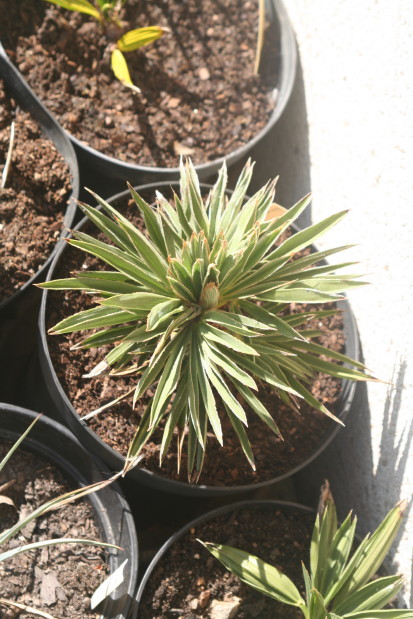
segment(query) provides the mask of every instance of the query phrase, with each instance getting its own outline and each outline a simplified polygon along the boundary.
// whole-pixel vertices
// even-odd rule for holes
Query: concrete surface
[[[351,508],[358,514],[361,533],[372,530],[400,497],[411,499],[413,491],[413,327],[413,200],[413,3],[403,0],[343,0],[336,2],[325,0],[289,0],[286,4],[296,33],[300,56],[300,65],[291,104],[261,151],[252,154],[261,162],[255,181],[257,185],[276,174],[280,174],[278,201],[287,207],[311,189],[315,198],[305,220],[317,221],[333,212],[347,208],[351,211],[345,220],[317,244],[322,248],[351,243],[359,245],[347,252],[346,259],[360,261],[359,272],[366,273],[371,285],[351,293],[349,297],[358,322],[365,363],[377,376],[391,384],[371,383],[358,389],[351,419],[329,449],[312,467],[311,475],[320,481],[328,475],[341,515]],[[413,608],[410,584],[412,577],[413,513],[410,509],[392,554],[392,569],[402,572],[408,581],[403,597],[404,603]],[[303,475],[303,488],[309,482]]]

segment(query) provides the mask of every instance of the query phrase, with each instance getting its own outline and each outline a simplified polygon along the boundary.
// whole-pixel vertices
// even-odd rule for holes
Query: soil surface
[[[253,554],[275,566],[289,577],[304,594],[301,566],[301,560],[309,567],[309,548],[315,515],[294,510],[290,511],[274,508],[269,510],[259,509],[244,509],[225,514],[206,523],[193,528],[169,549],[153,572],[145,589],[140,608],[139,619],[168,619],[173,616],[187,619],[210,616],[211,605],[215,601],[235,601],[239,599],[240,607],[236,615],[237,619],[289,619],[303,617],[299,610],[279,603],[249,588],[229,572],[205,549],[198,543],[197,539],[232,546]]]
[[[49,256],[59,237],[70,191],[70,182],[69,171],[64,160],[49,140],[43,137],[38,126],[27,113],[18,109],[13,99],[8,97],[0,80],[0,173],[2,172],[9,148],[11,123],[15,121],[15,136],[11,162],[5,188],[0,190],[0,301],[12,294],[35,274]]]
[[[132,81],[142,90],[139,95],[115,79],[110,66],[110,45],[122,32],[106,32],[93,18],[51,6],[42,0],[21,0],[11,3],[7,0],[0,0],[0,38],[10,57],[48,108],[68,131],[82,141],[105,154],[136,164],[165,167],[178,166],[179,155],[190,154],[196,163],[202,163],[225,155],[251,140],[266,124],[274,106],[280,57],[277,27],[267,24],[260,76],[253,73],[258,25],[258,2],[254,0],[152,0],[128,0],[122,16],[127,30],[142,26],[157,25],[170,29],[157,42],[126,55]]]
[[[281,431],[284,440],[271,433],[255,414],[247,411],[249,423],[248,432],[256,461],[257,470],[253,471],[247,461],[226,415],[222,414],[224,447],[212,436],[209,440],[204,466],[199,483],[210,485],[243,485],[271,479],[290,470],[308,458],[322,443],[325,435],[337,424],[303,402],[299,414],[286,407],[270,387],[262,387],[258,395],[270,411]],[[109,402],[131,388],[135,382],[130,378],[103,376],[90,379],[82,378],[104,358],[104,349],[78,350],[69,350],[81,338],[79,334],[65,336],[48,336],[48,343],[53,365],[63,388],[78,414],[83,416]],[[90,427],[111,447],[125,455],[140,418],[153,391],[149,389],[146,396],[141,398],[133,411],[131,399],[126,399],[89,420]],[[182,459],[181,474],[177,473],[176,446],[173,441],[161,469],[159,465],[159,447],[162,435],[159,429],[143,449],[144,456],[141,466],[173,479],[187,481],[185,454]],[[49,292],[48,303],[47,328],[53,326],[64,317],[92,306],[94,301],[91,296],[76,292]],[[344,344],[341,312],[331,317],[310,321],[311,327],[319,329],[324,333],[319,339],[322,344],[337,351],[343,350]],[[312,394],[334,412],[341,390],[341,381],[323,374],[318,374],[311,385]],[[75,270],[101,268],[100,262],[69,246],[65,252],[65,260],[53,278],[66,277]],[[305,306],[291,305],[290,312],[298,312],[305,310]],[[136,213],[134,202],[126,214]],[[92,226],[87,231],[94,234]]]
[[[92,612],[89,607],[90,597],[105,577],[107,568],[104,551],[99,547],[66,544],[53,547],[47,547],[20,554],[0,564],[0,597],[26,605],[60,618],[81,619],[85,617],[100,617],[100,613]],[[0,502],[0,516],[1,530],[11,527],[21,518],[49,500],[73,489],[73,485],[68,482],[61,472],[48,462],[26,450],[20,449],[12,458],[0,476],[0,485],[11,480],[12,485],[0,493],[13,500],[15,507]],[[17,537],[13,538],[2,551],[23,544],[61,537],[72,537],[99,540],[101,535],[94,521],[93,509],[86,499],[67,505],[56,511],[49,512],[26,526]],[[11,619],[18,616],[22,619],[36,619],[35,615],[1,605],[0,615],[4,619]],[[3,442],[0,446],[0,460],[4,457],[11,444]]]

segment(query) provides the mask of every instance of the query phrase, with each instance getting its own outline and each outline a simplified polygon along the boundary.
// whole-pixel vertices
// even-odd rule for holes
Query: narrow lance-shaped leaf
[[[245,411],[233,395],[221,375],[217,367],[212,364],[207,363],[206,360],[204,361],[206,372],[211,383],[221,397],[223,401],[242,422],[247,426],[247,420]]]
[[[244,426],[236,415],[234,415],[229,407],[224,403],[224,407],[236,434],[240,443],[242,449],[251,467],[255,471],[256,469],[253,453],[249,439],[246,431]]]
[[[336,533],[330,547],[327,565],[325,567],[320,588],[325,592],[324,597],[328,600],[328,593],[333,585],[337,582],[343,571],[348,560],[353,543],[357,521],[356,517],[352,518],[351,512],[344,521]]]
[[[170,444],[173,434],[183,410],[186,406],[187,400],[187,379],[188,381],[186,368],[183,367],[182,372],[182,378],[180,381],[165,424],[160,451],[160,465],[165,456]]]
[[[10,528],[3,532],[0,536],[0,546],[14,537],[17,533],[31,522],[46,513],[59,508],[91,493],[99,490],[109,485],[119,477],[121,473],[117,473],[110,478],[102,481],[97,482],[85,487],[79,488],[54,498],[37,508]]]
[[[205,339],[221,344],[223,346],[242,353],[250,355],[255,355],[259,354],[254,350],[254,348],[237,338],[224,331],[218,329],[210,325],[200,325],[200,331]]]
[[[390,548],[396,536],[401,524],[403,516],[407,507],[407,501],[402,501],[392,509],[368,540],[362,555],[354,566],[350,577],[340,592],[339,598],[342,600],[351,592],[367,583],[370,578],[372,578],[382,563]]]
[[[167,291],[164,284],[145,267],[143,267],[140,259],[134,259],[127,253],[108,245],[104,246],[77,240],[70,240],[70,244],[96,256],[111,266],[117,269],[128,277],[137,282],[148,287],[150,291],[163,294]]]
[[[18,546],[0,554],[0,562],[10,559],[19,554],[45,547],[66,544],[77,544],[99,546],[109,548],[119,548],[117,545],[80,538],[53,538],[55,539],[46,540]]]
[[[171,300],[164,301],[154,306],[150,311],[148,315],[147,322],[147,329],[150,331],[156,329],[159,325],[161,323],[173,315],[180,312],[184,309],[182,304],[180,300],[174,299],[169,299]]]
[[[156,214],[152,208],[135,190],[128,182],[128,187],[134,200],[142,214],[145,222],[145,226],[151,239],[166,258],[168,254],[166,250],[165,241],[162,234],[162,229]]]
[[[340,604],[335,607],[336,612],[343,615],[354,612],[358,612],[366,610],[377,610],[382,608],[393,600],[402,589],[405,583],[404,578],[400,576],[396,575],[376,579],[356,591]]]
[[[30,432],[38,420],[42,416],[39,414],[16,441],[13,445],[8,451],[0,463],[0,472],[2,471],[10,459]]]
[[[348,211],[342,211],[325,218],[324,220],[296,233],[285,241],[272,253],[271,258],[272,259],[297,252],[311,244],[324,233],[339,222],[346,215]]]
[[[156,26],[151,26],[131,30],[125,33],[121,38],[117,40],[117,46],[121,52],[128,52],[136,50],[153,42],[160,38],[164,33],[166,29]]]
[[[163,405],[168,397],[175,389],[179,379],[182,361],[188,341],[189,334],[182,332],[180,336],[173,341],[168,360],[166,361],[164,370],[157,386],[153,400],[151,411],[150,428],[157,425]]]
[[[125,86],[133,90],[137,93],[140,93],[141,91],[132,81],[129,71],[127,63],[124,56],[120,49],[117,48],[112,51],[111,58],[111,66],[114,74],[117,79]]]
[[[210,364],[205,360],[204,356],[201,356],[202,371],[198,375],[199,385],[205,408],[209,421],[216,437],[221,446],[223,445],[223,438],[221,422],[217,409],[214,395],[209,381],[205,373],[206,371],[206,367]]]
[[[313,585],[321,595],[325,595],[325,591],[322,586],[325,572],[328,568],[332,541],[337,531],[337,518],[335,506],[332,500],[330,500],[325,507],[319,530],[318,543],[318,558],[316,570],[312,576]]]
[[[127,311],[118,308],[106,307],[95,307],[75,314],[64,319],[48,331],[52,334],[61,334],[88,329],[114,325],[119,324],[133,320],[140,316],[145,317],[147,312]]]
[[[229,376],[236,379],[244,385],[256,390],[259,389],[258,388],[254,379],[229,358],[222,354],[220,350],[212,345],[208,345],[205,341],[200,345],[205,356],[209,358],[212,362],[221,367],[225,372]]]
[[[225,199],[225,190],[227,182],[227,173],[225,161],[218,175],[218,179],[210,193],[209,216],[209,230],[208,239],[211,246],[215,237],[217,224],[221,216]]]
[[[89,15],[93,17],[99,21],[101,21],[101,15],[99,11],[87,0],[45,0],[48,2],[56,5],[68,10],[77,11]]]
[[[77,204],[82,211],[105,235],[109,239],[113,241],[113,243],[121,249],[129,252],[133,252],[133,244],[125,232],[121,229],[117,223],[95,208],[90,207],[82,202]]]
[[[266,595],[286,604],[298,607],[303,607],[305,603],[293,582],[285,575],[276,568],[266,563],[260,559],[243,551],[227,546],[205,542],[199,540],[210,553],[214,556],[228,569],[229,569],[245,583],[253,588]]]

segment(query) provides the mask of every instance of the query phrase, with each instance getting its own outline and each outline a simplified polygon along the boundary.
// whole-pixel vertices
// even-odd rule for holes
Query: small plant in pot
[[[125,57],[123,53],[135,51],[155,41],[161,37],[164,33],[164,29],[154,26],[143,28],[134,29],[123,33],[124,27],[120,17],[120,11],[127,0],[96,0],[96,5],[86,0],[44,0],[66,9],[79,12],[90,16],[96,20],[101,25],[109,40],[117,37],[120,37],[110,45],[111,51],[111,66],[116,78],[124,85],[140,93],[140,89],[132,82]]]
[[[160,430],[160,460],[165,457],[173,439],[177,443],[178,465],[185,458],[188,480],[199,481],[208,442],[214,440],[224,443],[223,424],[229,422],[251,466],[256,466],[248,435],[248,418],[255,414],[276,437],[280,432],[270,412],[256,395],[261,385],[268,384],[281,401],[298,411],[302,400],[325,416],[336,418],[306,387],[316,372],[353,380],[369,380],[362,364],[312,341],[320,332],[305,327],[308,318],[335,314],[336,308],[289,313],[290,303],[318,304],[336,302],[343,290],[360,284],[353,275],[335,275],[336,271],[347,264],[319,265],[321,259],[344,248],[308,254],[299,253],[344,216],[343,211],[290,237],[287,229],[310,202],[309,195],[288,211],[282,209],[271,219],[275,182],[269,183],[244,203],[253,168],[250,162],[246,165],[231,196],[225,194],[227,180],[225,165],[204,204],[195,170],[189,161],[181,165],[180,197],[175,194],[173,206],[158,192],[156,207],[151,206],[131,188],[131,193],[146,225],[145,234],[110,205],[96,195],[103,212],[83,204],[82,209],[111,243],[103,242],[83,232],[75,232],[70,244],[102,260],[110,270],[77,272],[73,277],[47,282],[41,286],[47,289],[85,291],[96,298],[96,306],[64,319],[50,330],[55,334],[94,330],[75,344],[77,350],[109,345],[112,349],[103,356],[88,376],[135,377],[131,389],[116,400],[133,395],[133,403],[144,402],[145,406],[127,458],[126,467],[132,466],[151,437]]]
[[[97,546],[122,550],[114,544],[77,537],[60,537],[54,536],[45,539],[41,533],[40,539],[38,533],[50,529],[51,523],[44,520],[44,516],[86,496],[110,486],[120,474],[54,497],[31,509],[26,507],[32,503],[34,496],[53,494],[53,490],[46,483],[41,490],[36,483],[36,473],[41,477],[41,467],[45,465],[45,461],[38,462],[33,455],[19,450],[21,445],[38,421],[39,415],[5,453],[0,461],[0,475],[12,459],[19,462],[14,465],[14,477],[7,475],[0,485],[0,503],[2,507],[2,529],[0,533],[0,558],[1,584],[0,607],[13,609],[13,613],[24,611],[32,616],[54,619],[54,615],[44,612],[41,608],[53,606],[59,601],[65,600],[72,611],[83,608],[83,602],[78,601],[73,605],[72,597],[67,598],[51,567],[57,565],[49,558],[48,547],[77,544]],[[43,579],[39,598],[33,590],[28,596],[28,581],[22,575],[25,566],[30,572],[31,563],[13,563],[14,558],[23,553],[32,553],[37,550],[43,551],[38,560],[45,572],[35,565]],[[120,569],[117,574],[113,572],[94,592],[90,603],[92,610],[112,593],[121,580]],[[30,463],[34,468],[33,479],[21,479]],[[59,532],[66,532],[71,524],[66,518],[59,525]],[[63,576],[62,564],[67,553],[67,547],[63,547],[62,556],[57,561]],[[26,484],[24,495],[27,503],[20,506],[22,484]],[[15,512],[16,518],[10,519],[4,506]],[[36,609],[27,603],[27,598],[35,600]],[[39,530],[33,533],[37,520],[40,520]],[[53,587],[61,588],[60,594],[55,594]],[[82,509],[83,516],[90,515],[87,509]],[[44,587],[49,587],[49,595],[45,592]],[[99,582],[99,575],[97,571],[95,581]],[[20,591],[20,598],[16,598],[16,591]],[[18,495],[19,499],[17,504],[13,501]],[[5,592],[10,593],[10,598],[5,596]],[[59,486],[59,475],[55,483]],[[103,567],[95,564],[98,569]],[[93,531],[93,525],[88,528]],[[81,588],[77,589],[78,596]],[[90,616],[96,615],[91,611]],[[79,556],[81,562],[84,557]],[[76,523],[79,528],[81,523]]]
[[[407,501],[402,501],[391,510],[373,533],[366,536],[351,554],[355,537],[357,518],[350,513],[339,527],[335,505],[327,484],[324,490],[325,496],[322,501],[320,512],[316,518],[311,543],[309,572],[302,561],[302,569],[305,592],[304,597],[290,578],[274,566],[244,551],[219,544],[201,542],[224,566],[249,586],[283,604],[297,608],[305,619],[400,619],[413,617],[413,609],[402,610],[385,608],[403,588],[405,580],[401,575],[388,575],[377,578],[377,574],[399,530],[407,505]]]
[[[172,535],[159,550],[144,574],[136,596],[139,619],[165,619],[175,612],[182,617],[241,619],[300,619],[303,615],[312,619],[338,619],[354,611],[354,619],[379,618],[399,619],[412,616],[411,612],[395,610],[395,602],[388,603],[403,587],[403,577],[390,575],[381,565],[400,529],[407,503],[403,500],[391,510],[373,534],[362,540],[355,533],[357,519],[350,514],[339,527],[331,497],[324,489],[315,524],[315,511],[303,505],[281,501],[246,500],[215,509],[193,520]],[[321,600],[313,590],[314,586],[327,599],[326,587],[330,594],[326,611],[318,604]],[[308,615],[306,592],[314,597]],[[310,576],[303,566],[310,555]],[[322,515],[327,504],[328,513]]]
[[[70,134],[81,159],[97,171],[114,179],[122,178],[135,184],[163,179],[177,179],[179,156],[190,153],[204,179],[217,172],[223,158],[232,163],[244,156],[270,129],[280,117],[289,99],[295,78],[296,54],[294,35],[281,0],[269,0],[265,9],[263,0],[251,2],[227,0],[218,4],[212,0],[196,1],[143,2],[139,0],[120,2],[52,0],[61,7],[47,6],[43,0],[24,0],[11,6],[6,0],[0,0],[0,9],[8,8],[4,23],[0,24],[0,38],[4,48],[50,111]],[[149,47],[128,55],[126,80],[120,72],[121,82],[140,86],[141,94],[123,89],[110,67],[108,38],[101,35],[102,8],[110,18],[112,5],[119,9],[117,19],[126,24],[125,29],[134,31],[149,24],[159,24],[170,33]],[[122,42],[114,51],[117,59],[122,51]],[[114,43],[121,39],[115,32]],[[261,56],[260,73],[256,70]]]

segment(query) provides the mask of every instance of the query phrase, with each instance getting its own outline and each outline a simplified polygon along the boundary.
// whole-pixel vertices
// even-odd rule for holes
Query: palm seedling
[[[330,493],[324,503],[323,510],[317,515],[311,541],[310,558],[310,573],[302,563],[305,594],[303,598],[296,585],[282,572],[258,558],[243,551],[224,545],[201,542],[222,564],[245,583],[262,593],[280,602],[298,608],[306,619],[413,619],[413,610],[384,609],[400,592],[404,584],[404,578],[399,575],[374,578],[389,550],[398,532],[406,506],[406,501],[399,502],[387,515],[372,535],[367,535],[351,555],[357,520],[351,512],[338,528],[336,509]]]
[[[156,26],[150,26],[131,30],[123,34],[111,45],[111,66],[116,78],[124,85],[140,93],[140,89],[134,85],[131,79],[124,53],[134,51],[155,41],[161,37],[164,33],[166,29]],[[93,3],[88,0],[44,0],[68,10],[75,11],[86,14],[97,20],[106,31],[115,30],[119,35],[124,29],[120,16],[120,10],[127,0],[97,0]]]
[[[155,392],[144,412],[129,450],[127,463],[132,463],[158,426],[164,427],[159,456],[162,462],[175,432],[178,436],[178,464],[186,437],[188,477],[196,480],[201,472],[210,428],[221,445],[224,439],[221,422],[223,414],[228,416],[249,462],[254,468],[254,459],[247,433],[247,408],[254,413],[277,435],[279,430],[271,415],[255,394],[261,382],[271,385],[283,402],[297,409],[301,399],[325,414],[337,420],[331,412],[314,398],[306,385],[318,371],[344,379],[367,380],[362,365],[311,340],[321,333],[305,327],[308,317],[333,315],[336,309],[288,314],[289,303],[319,304],[338,300],[342,290],[361,284],[351,275],[335,275],[346,264],[326,265],[319,262],[346,247],[303,255],[296,255],[344,217],[345,212],[338,213],[287,238],[283,234],[310,202],[309,195],[280,216],[267,220],[273,201],[275,182],[268,183],[251,198],[245,199],[253,168],[248,161],[230,197],[226,193],[227,176],[225,164],[204,204],[196,173],[190,161],[181,164],[180,196],[175,194],[173,207],[159,192],[153,207],[131,188],[131,193],[146,226],[145,235],[113,207],[96,195],[102,211],[84,204],[80,207],[112,243],[105,243],[83,232],[74,232],[71,245],[100,258],[111,270],[77,272],[74,277],[44,283],[43,288],[81,290],[100,296],[97,306],[66,318],[50,330],[53,335],[99,329],[76,344],[77,349],[108,345],[113,347],[89,376],[104,372],[136,376],[133,404],[156,384]]]

